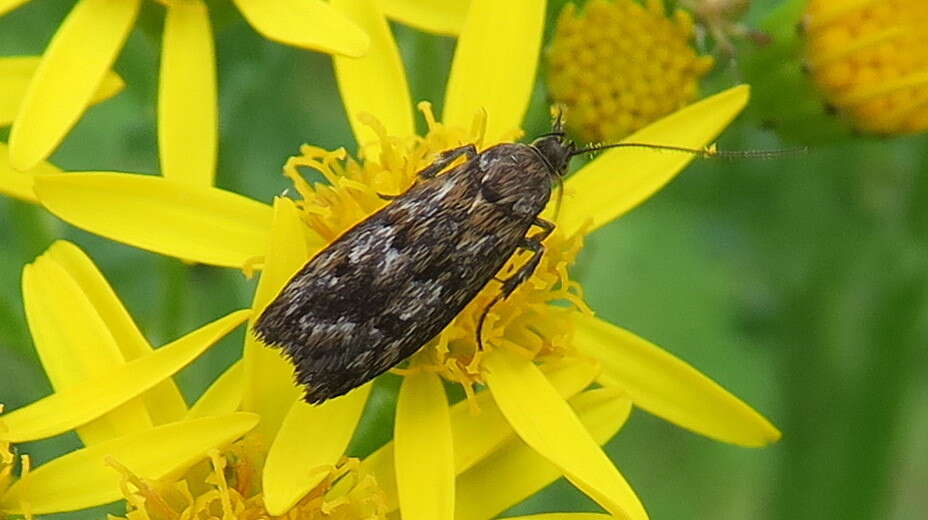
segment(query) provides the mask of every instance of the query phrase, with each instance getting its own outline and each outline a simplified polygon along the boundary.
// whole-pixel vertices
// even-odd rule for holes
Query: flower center
[[[855,128],[863,132],[884,134],[913,133],[928,129],[928,4],[922,0],[810,0],[806,11],[803,26],[806,36],[806,61],[813,80],[831,105],[851,121]]]
[[[692,17],[684,11],[677,9],[670,18],[665,13],[662,0],[647,0],[644,6],[632,0],[590,0],[580,14],[573,3],[568,3],[560,14],[552,43],[547,50],[547,82],[552,98],[567,107],[567,127],[580,139],[587,142],[616,141],[657,119],[686,105],[698,95],[698,80],[712,68],[714,61],[711,56],[698,56],[690,45],[694,33]]]
[[[387,511],[384,495],[371,475],[363,473],[358,459],[345,459],[312,491],[281,517],[273,517],[265,510],[263,493],[259,487],[261,480],[261,461],[265,454],[259,453],[245,441],[238,441],[222,454],[215,450],[209,454],[210,460],[193,467],[183,478],[168,484],[140,478],[113,459],[108,462],[122,475],[122,488],[127,504],[127,514],[124,520],[166,520],[222,518],[226,520],[246,520],[278,518],[309,520],[370,520],[385,519]]]
[[[435,121],[428,103],[419,103],[428,124],[426,136],[389,137],[380,124],[369,116],[367,122],[379,136],[377,153],[365,153],[363,149],[359,159],[347,157],[344,150],[328,151],[304,144],[300,155],[291,158],[283,169],[303,199],[297,204],[302,210],[305,223],[329,242],[388,203],[378,194],[399,195],[415,183],[417,172],[431,164],[440,152],[469,143],[475,143],[479,150],[484,147],[485,116],[478,116],[469,130],[448,126]],[[572,330],[562,315],[571,307],[587,310],[579,284],[568,277],[568,269],[582,244],[582,235],[566,236],[555,231],[544,243],[546,250],[534,274],[505,300],[492,307],[483,326],[481,336],[485,348],[512,348],[529,357],[564,356],[569,348]],[[476,342],[478,322],[484,311],[500,290],[500,283],[492,280],[453,321],[415,357],[411,367],[437,372],[450,381],[461,383],[469,394],[474,383],[481,383],[481,352]],[[496,277],[506,279],[529,259],[529,252],[514,255]],[[310,183],[300,175],[299,167],[307,167],[321,173],[328,183]]]

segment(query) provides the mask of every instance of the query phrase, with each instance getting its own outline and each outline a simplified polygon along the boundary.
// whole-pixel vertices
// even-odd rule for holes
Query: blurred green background
[[[797,157],[751,161],[699,161],[648,203],[593,235],[576,268],[592,307],[603,317],[640,334],[695,365],[773,420],[785,435],[780,443],[758,451],[714,443],[636,410],[624,431],[607,447],[655,519],[922,519],[928,517],[928,354],[925,343],[928,251],[928,136],[917,136],[817,147]],[[26,328],[20,293],[20,269],[59,237],[77,242],[96,261],[151,341],[159,345],[250,301],[253,284],[231,270],[187,265],[80,232],[33,206],[2,198],[0,214],[0,399],[11,410],[50,393]],[[221,135],[218,185],[266,201],[287,188],[280,166],[303,143],[355,149],[327,57],[271,43],[256,35],[225,2],[213,2],[219,68]],[[52,160],[68,170],[111,170],[157,173],[155,111],[162,7],[147,1],[142,20],[115,66],[129,86],[117,97],[91,109]],[[395,25],[415,100],[429,99],[439,107],[455,42]],[[74,1],[36,0],[0,19],[0,55],[39,54]],[[181,373],[178,381],[191,402],[241,351],[241,330]],[[513,511],[596,510],[595,505],[562,480]],[[789,146],[744,116],[719,139],[722,149],[768,149]],[[39,464],[78,445],[74,435],[19,446]],[[539,81],[525,127],[528,136],[544,132],[549,121],[544,89]],[[711,92],[740,82],[736,67],[723,59],[703,90]],[[389,409],[368,422],[374,445],[390,434]],[[759,20],[776,2],[756,1],[748,20]],[[101,518],[100,509],[68,515],[73,518]],[[388,376],[378,388],[387,395],[396,385]],[[551,2],[549,20],[562,2]]]

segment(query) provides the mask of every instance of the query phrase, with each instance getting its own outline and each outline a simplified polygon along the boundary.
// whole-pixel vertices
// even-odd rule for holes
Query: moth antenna
[[[692,154],[704,158],[741,159],[772,159],[804,154],[809,150],[805,147],[774,150],[719,150],[713,145],[701,149],[670,145],[663,145],[647,143],[623,142],[624,143],[599,144],[586,147],[572,152],[571,156],[580,155],[586,153],[591,153],[614,148],[627,148],[631,147]]]

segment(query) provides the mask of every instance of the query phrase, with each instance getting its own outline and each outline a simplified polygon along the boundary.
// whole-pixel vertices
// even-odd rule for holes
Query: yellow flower
[[[153,352],[92,261],[71,243],[58,242],[23,271],[25,310],[39,355],[55,391],[52,395],[0,417],[0,514],[32,515],[76,510],[125,498],[128,519],[195,518],[219,510],[225,518],[254,519],[272,514],[303,518],[353,519],[384,518],[398,504],[391,453],[394,445],[387,444],[362,463],[342,456],[354,431],[368,388],[314,408],[295,398],[283,408],[261,416],[236,411],[242,402],[245,371],[241,363],[232,366],[188,409],[170,377],[247,317],[244,311],[233,313]],[[455,444],[459,518],[481,518],[486,510],[502,510],[554,481],[560,474],[520,443],[486,393],[476,399],[484,413],[475,417],[465,401],[449,409],[451,433],[461,441]],[[618,389],[584,390],[597,374],[593,363],[549,367],[547,375],[599,443],[613,436],[627,418],[632,404]],[[74,429],[85,446],[31,470],[28,455],[22,458],[20,479],[13,479],[14,460],[9,443],[43,439]],[[275,385],[261,386],[251,398],[271,402]],[[486,494],[487,475],[502,479],[502,488]],[[270,447],[264,430],[279,429]],[[535,466],[530,476],[519,474],[528,466]],[[607,518],[580,515],[577,520]],[[260,422],[259,430],[241,439]],[[285,416],[282,425],[268,423]]]
[[[852,2],[829,0],[810,0],[803,19],[806,44],[805,50],[806,64],[813,81],[828,103],[859,132],[876,134],[900,134],[922,132],[928,129],[928,5],[922,0],[876,0]]]
[[[686,105],[697,97],[699,80],[712,68],[714,61],[711,56],[698,56],[690,44],[694,34],[693,18],[680,8],[668,17],[662,0],[649,0],[643,5],[634,0],[590,0],[579,14],[573,2],[566,4],[559,16],[553,39],[546,53],[547,61],[546,79],[552,100],[567,107],[567,128],[581,140],[587,142],[613,142]]]
[[[79,0],[51,40],[28,88],[10,134],[10,162],[17,170],[30,170],[51,154],[88,106],[124,44],[137,18],[143,0]],[[203,185],[211,185],[215,168],[217,140],[217,102],[214,46],[207,5],[204,0],[157,0],[166,7],[159,81],[158,132],[162,173],[168,178]],[[362,56],[368,48],[368,38],[358,27],[321,0],[232,0],[255,30],[269,39],[302,48],[351,56]],[[0,2],[0,16],[26,1]]]
[[[755,86],[754,112],[769,126],[774,128],[784,137],[806,144],[826,144],[838,142],[861,135],[883,136],[924,132],[928,126],[928,4],[920,0],[790,0],[775,8],[763,23],[763,30],[770,38],[770,43],[745,56],[741,64],[744,74]]]
[[[40,62],[40,57],[28,56],[19,56],[15,57],[0,57],[0,92],[4,92],[0,99],[0,128],[10,125],[18,113],[29,84]],[[34,175],[45,173],[60,173],[59,169],[48,163],[42,162],[27,171],[19,171],[10,164],[7,144],[0,142],[0,193],[30,202],[36,202],[32,187]],[[122,79],[111,71],[107,71],[90,100],[90,104],[98,103],[119,93],[124,86]]]
[[[150,478],[157,479],[186,468],[204,458],[208,451],[232,442],[257,424],[255,414],[233,413],[192,416],[170,376],[188,364],[218,340],[245,321],[249,311],[236,311],[153,351],[92,261],[72,243],[58,242],[22,272],[25,310],[36,349],[55,393],[0,417],[0,514],[38,514],[76,509],[113,501],[120,497],[119,475],[103,463],[110,458]],[[21,477],[10,484],[10,469],[14,461],[5,454],[10,443],[44,439],[74,429],[85,447],[29,471],[26,458]]]
[[[627,396],[639,407],[709,437],[746,446],[762,446],[779,438],[779,432],[763,417],[690,366],[637,336],[591,316],[566,271],[584,236],[639,204],[673,178],[693,157],[628,148],[604,152],[565,182],[562,210],[545,214],[558,225],[543,263],[531,280],[491,313],[486,332],[488,352],[479,355],[474,346],[474,317],[497,288],[492,284],[435,340],[413,358],[399,394],[394,444],[361,462],[385,490],[393,487],[404,518],[488,518],[505,509],[513,488],[532,485],[541,475],[562,474],[613,515],[641,519],[647,515],[628,484],[597,444],[603,440],[568,398],[595,380],[604,390]],[[336,235],[384,204],[375,193],[398,193],[410,185],[417,170],[429,163],[437,152],[470,141],[483,149],[517,133],[533,86],[545,6],[535,1],[472,1],[460,34],[445,98],[442,123],[430,120],[427,136],[415,137],[412,106],[398,51],[376,2],[333,1],[373,39],[369,54],[359,59],[334,58],[339,85],[357,141],[362,144],[359,160],[339,161],[343,154],[307,146],[285,168],[304,200],[275,199],[273,207],[218,188],[182,185],[151,176],[99,172],[40,176],[35,183],[39,199],[54,213],[77,226],[138,247],[204,263],[246,269],[261,264],[262,276],[251,308],[260,312],[297,269]],[[257,432],[270,446],[261,481],[269,513],[282,514],[323,479],[306,477],[306,468],[321,466],[314,446],[344,443],[341,434],[320,437],[318,415],[338,399],[314,409],[298,400],[301,391],[292,384],[292,367],[275,351],[263,347],[249,333],[244,352],[242,409],[262,416]],[[699,148],[714,138],[747,104],[748,87],[736,87],[683,109],[635,133],[630,140]],[[476,382],[490,388],[449,409],[439,375],[470,388]],[[457,407],[465,412],[468,401],[485,411],[491,426],[464,429],[467,435],[455,435]],[[306,184],[295,171],[300,165],[316,168],[329,178],[331,186]],[[574,375],[569,392],[553,376],[556,366],[575,374],[590,366],[587,378]],[[367,385],[340,399],[356,399],[341,417],[358,417]],[[474,464],[486,456],[512,471],[511,482],[495,478],[494,465]],[[529,462],[528,449],[542,455],[546,462]],[[492,434],[499,431],[518,434],[505,442]],[[554,299],[573,303],[567,308],[548,304]],[[510,442],[525,449],[499,449]]]

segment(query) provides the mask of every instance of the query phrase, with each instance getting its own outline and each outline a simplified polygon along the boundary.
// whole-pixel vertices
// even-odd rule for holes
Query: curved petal
[[[48,157],[78,120],[94,95],[122,47],[137,16],[141,0],[81,0],[71,11],[51,40],[26,94],[10,134],[10,161],[17,169],[27,170]]]
[[[445,35],[454,36],[460,33],[463,27],[471,0],[457,0],[453,1],[441,0],[385,0],[382,7],[389,18],[421,30]]]
[[[407,375],[402,384],[397,403],[394,432],[396,481],[401,514],[405,520],[452,520],[454,513],[455,469],[453,455],[452,432],[447,400],[440,378],[434,373],[421,371]],[[427,457],[422,450],[428,446]]]
[[[149,354],[154,351],[106,280],[88,256],[76,246],[66,241],[58,241],[49,248],[45,256],[63,267],[68,274],[79,287],[86,299],[103,322],[114,340],[123,360],[130,361]],[[181,419],[187,411],[186,404],[178,388],[172,379],[168,379],[144,394],[143,399],[148,413],[157,425]]]
[[[268,452],[263,472],[262,483],[265,507],[272,516],[283,515],[324,479],[344,455],[363,411],[372,385],[366,384],[345,395],[328,401],[318,406],[311,405],[301,400],[294,402]]]
[[[561,471],[518,438],[514,438],[482,462],[458,477],[457,487],[458,499],[455,516],[456,520],[481,520],[494,517],[512,506],[533,495],[562,476]],[[614,436],[626,421],[631,411],[631,401],[615,388],[601,388],[588,391],[574,397],[569,402],[577,416],[598,444],[603,444]]]
[[[711,438],[744,446],[762,446],[777,441],[781,434],[769,421],[736,397],[686,363],[636,335],[596,318],[574,312],[573,319],[576,324],[574,342],[581,351],[600,360],[605,368],[600,380],[604,384],[617,386],[625,391],[636,405],[675,424]]]
[[[606,151],[565,181],[562,206],[556,220],[559,229],[568,234],[582,230],[590,232],[619,217],[642,202],[664,186],[695,158],[692,154],[634,148],[620,148]],[[749,99],[749,86],[741,85],[712,96],[682,109],[650,125],[628,137],[623,142],[680,146],[700,149],[713,140],[743,109]],[[549,219],[553,212],[548,210]]]
[[[356,57],[363,56],[368,50],[370,43],[368,36],[358,27],[322,0],[232,0],[255,30],[267,38],[284,44],[327,53]]]
[[[465,471],[482,460],[505,443],[512,439],[515,435],[506,418],[492,400],[490,392],[481,392],[476,398],[480,413],[475,415],[466,402],[452,407],[451,417],[454,436],[454,456],[455,466],[458,473]],[[591,384],[599,373],[599,365],[587,360],[578,359],[574,362],[566,363],[546,372],[545,376],[561,397],[567,399],[582,391]]]
[[[89,282],[88,277],[68,271],[67,264],[58,263],[53,250],[58,250],[58,256],[74,252],[65,252],[66,246],[60,242],[48,252],[24,268],[22,280],[25,311],[36,349],[53,388],[58,392],[72,390],[91,379],[102,377],[124,364],[125,358],[105,319],[95,305],[93,298],[85,292],[80,282]],[[122,435],[150,429],[153,423],[142,401],[137,399],[124,399],[125,403],[79,428],[77,432],[85,445],[91,445]],[[14,426],[13,434],[19,433]]]
[[[340,93],[357,142],[362,145],[377,141],[377,135],[371,128],[360,121],[359,114],[364,113],[373,115],[385,128],[389,136],[409,136],[415,134],[410,96],[405,73],[396,43],[376,0],[333,0],[332,5],[365,30],[372,40],[370,50],[363,58],[332,57]]]
[[[102,172],[84,172],[36,177],[35,191],[42,204],[57,216],[78,227],[114,240],[155,252],[207,264],[240,268],[264,254],[271,220],[271,207],[229,191],[174,182],[157,176]]]
[[[201,417],[223,415],[234,412],[239,408],[242,399],[244,376],[244,370],[242,361],[237,361],[224,372],[213,382],[188,411],[185,419],[192,419]]]
[[[5,143],[0,143],[0,194],[15,197],[27,202],[38,203],[33,187],[34,183],[34,177],[38,175],[61,173],[60,169],[49,163],[45,162],[41,162],[34,168],[30,170],[22,172],[13,168],[8,159],[8,148]]]
[[[455,472],[460,474],[506,446],[517,436],[491,398],[490,392],[480,392],[474,398],[473,406],[481,412],[475,415],[471,402],[462,401],[451,407],[450,415],[454,454]],[[544,367],[545,375],[561,396],[570,398],[591,384],[599,372],[598,364],[579,359],[574,362]],[[366,458],[362,463],[365,472],[373,475],[386,496],[386,507],[391,511],[398,507],[394,463],[394,443],[390,442]]]
[[[0,99],[0,127],[8,125],[15,119],[29,85],[41,61],[41,57],[33,56],[0,57],[0,92],[4,92]],[[111,71],[107,71],[100,85],[91,98],[90,103],[94,104],[114,96],[122,90],[125,85],[122,79],[115,73]]]
[[[146,356],[112,368],[105,373],[89,377],[83,381],[3,416],[0,420],[6,430],[0,427],[0,439],[12,442],[21,442],[49,437],[79,426],[99,417],[156,385],[191,362],[212,345],[246,320],[250,312],[245,310],[232,313],[186,335]]]
[[[166,424],[148,431],[121,437],[67,454],[37,468],[13,484],[0,499],[0,511],[12,514],[43,514],[77,510],[113,501],[121,497],[120,484],[123,476],[107,463],[112,460],[125,467],[135,475],[146,479],[157,480],[189,466],[206,457],[209,451],[230,443],[250,430],[258,423],[259,416],[248,413],[236,413],[224,416],[203,418]]]
[[[205,186],[212,186],[216,167],[218,130],[216,68],[212,32],[206,5],[200,0],[186,0],[168,3],[163,35],[159,85],[158,112],[158,139],[162,175],[169,179]]]
[[[546,2],[537,0],[472,0],[463,29],[458,41],[446,91],[443,123],[469,128],[476,113],[481,109],[487,112],[486,140],[492,144],[505,133],[519,128],[528,105],[534,82],[541,41]]]
[[[514,429],[526,443],[558,467],[569,480],[614,516],[631,519],[647,519],[647,514],[634,492],[568,405],[544,377],[533,362],[501,350],[497,350],[486,356],[484,361],[486,382],[496,402]]]
[[[272,441],[282,421],[302,392],[294,383],[293,366],[283,357],[278,349],[268,348],[257,340],[251,330],[253,322],[292,276],[309,259],[309,250],[303,237],[307,228],[301,220],[298,210],[289,198],[277,198],[274,202],[274,213],[269,243],[265,252],[265,263],[252,303],[254,313],[245,342],[243,357],[245,380],[242,409],[258,413],[263,417],[258,429],[268,443]]]

